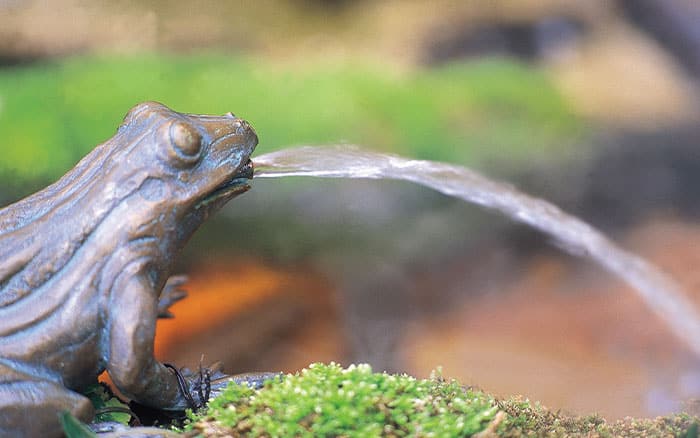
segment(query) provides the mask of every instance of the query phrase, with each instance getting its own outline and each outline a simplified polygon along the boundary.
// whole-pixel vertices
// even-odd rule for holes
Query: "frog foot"
[[[169,277],[160,295],[158,305],[158,317],[166,319],[169,318],[173,318],[174,316],[169,309],[174,303],[183,299],[187,296],[187,292],[180,287],[187,282],[188,278],[184,275],[176,275]]]

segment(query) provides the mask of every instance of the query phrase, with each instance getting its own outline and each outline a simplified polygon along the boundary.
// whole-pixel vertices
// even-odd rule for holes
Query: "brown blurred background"
[[[700,6],[692,0],[544,1],[377,0],[266,0],[233,2],[139,1],[100,2],[0,0],[0,129],[6,151],[0,200],[6,204],[30,192],[68,169],[81,153],[103,139],[132,101],[156,99],[188,112],[222,112],[221,104],[254,123],[261,138],[260,152],[293,144],[361,141],[366,147],[475,166],[556,203],[606,231],[625,246],[664,268],[683,284],[700,307],[699,142]],[[177,318],[158,325],[157,350],[160,359],[186,366],[222,359],[227,371],[274,370],[295,371],[315,361],[368,362],[376,369],[425,376],[440,366],[444,375],[504,396],[519,394],[553,408],[581,414],[598,412],[611,419],[629,415],[648,416],[679,411],[700,397],[700,363],[620,281],[550,245],[541,235],[464,204],[407,184],[359,181],[260,181],[206,225],[186,249],[180,269],[190,275],[189,298],[172,308]],[[200,90],[218,78],[228,78],[234,98],[217,100]],[[216,68],[241,57],[252,66],[242,81]],[[48,115],[54,117],[36,143],[24,124]],[[459,100],[468,86],[469,106]]]

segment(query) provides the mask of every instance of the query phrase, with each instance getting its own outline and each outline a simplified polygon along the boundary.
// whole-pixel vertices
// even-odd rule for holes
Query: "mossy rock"
[[[298,373],[286,376],[278,381],[270,381],[260,390],[231,385],[202,412],[189,414],[188,432],[208,436],[243,436],[266,437],[287,436],[304,437],[329,436],[360,437],[382,436],[391,437],[497,437],[543,436],[548,437],[612,437],[616,436],[645,437],[649,436],[688,437],[697,436],[699,418],[684,414],[642,420],[630,419],[609,423],[599,416],[572,417],[564,416],[522,399],[500,400],[482,391],[445,380],[437,373],[424,380],[405,375],[374,373],[368,365],[352,365],[346,368],[331,363],[312,365]]]

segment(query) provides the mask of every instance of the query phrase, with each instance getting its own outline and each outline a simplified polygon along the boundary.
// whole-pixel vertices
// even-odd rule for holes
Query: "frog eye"
[[[201,135],[194,127],[182,122],[175,122],[170,127],[170,138],[174,156],[187,164],[198,161],[202,145],[202,139]]]

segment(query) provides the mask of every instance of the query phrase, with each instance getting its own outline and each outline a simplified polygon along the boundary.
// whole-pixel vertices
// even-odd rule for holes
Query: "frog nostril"
[[[251,131],[251,127],[250,127],[249,123],[244,120],[239,119],[234,123],[234,127],[237,134],[242,135],[243,135]]]

